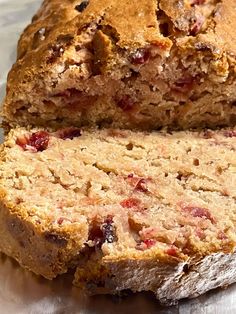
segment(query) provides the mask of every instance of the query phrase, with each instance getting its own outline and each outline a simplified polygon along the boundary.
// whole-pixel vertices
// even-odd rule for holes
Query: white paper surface
[[[82,296],[80,292],[71,285],[71,279],[69,276],[61,277],[51,282],[35,276],[31,273],[20,268],[17,263],[4,255],[0,255],[0,314],[61,314],[65,313],[98,314],[121,314],[143,314],[161,313],[182,314],[219,314],[231,314],[236,313],[236,285],[231,286],[227,289],[214,291],[207,294],[196,299],[181,302],[178,307],[162,308],[151,294],[140,293],[121,298],[106,296],[89,297]],[[16,44],[20,34],[31,18],[39,6],[41,1],[37,0],[0,0],[0,101],[5,93],[5,87],[6,75],[15,59]]]

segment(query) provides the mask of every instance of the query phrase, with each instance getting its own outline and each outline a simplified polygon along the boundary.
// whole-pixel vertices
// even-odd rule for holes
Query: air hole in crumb
[[[130,143],[126,145],[126,149],[130,151],[133,150],[134,145],[131,143]]]
[[[183,267],[183,271],[184,273],[188,273],[190,268],[188,264],[185,264]]]
[[[97,120],[97,125],[99,129],[101,129],[105,127],[109,127],[113,122],[112,118],[107,117],[107,118],[102,119],[98,121]]]
[[[230,105],[232,106],[230,107],[235,107],[236,105],[236,101],[233,101]]]
[[[160,32],[164,37],[168,37],[170,35],[169,26],[169,25],[166,21],[165,23],[161,23],[159,26],[160,30]]]
[[[165,177],[168,177],[168,173],[165,173]]]
[[[199,159],[195,158],[193,161],[193,165],[195,166],[199,166],[200,162],[199,163]]]
[[[108,190],[108,187],[102,186],[102,191],[107,192],[108,192],[109,188]]]
[[[192,149],[191,148],[187,148],[186,151],[186,153],[188,153],[192,151]]]
[[[81,13],[86,9],[89,3],[89,1],[87,0],[83,1],[80,3],[81,4],[75,6],[75,10]]]
[[[177,174],[176,179],[181,181],[181,180],[183,176],[183,174],[182,173],[178,173],[178,176]]]

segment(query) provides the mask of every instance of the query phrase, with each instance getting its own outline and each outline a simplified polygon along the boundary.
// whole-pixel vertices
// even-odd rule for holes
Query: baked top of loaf
[[[172,265],[191,260],[198,260],[213,253],[229,253],[235,250],[235,216],[236,178],[235,165],[236,131],[227,129],[218,131],[186,132],[169,133],[165,131],[146,133],[112,129],[102,130],[82,130],[70,128],[51,133],[44,130],[28,130],[20,128],[11,131],[2,147],[0,171],[1,185],[1,207],[5,212],[2,223],[7,225],[7,232],[2,235],[1,250],[21,261],[22,252],[31,252],[31,258],[25,258],[23,264],[35,272],[51,278],[77,264],[86,253],[86,248],[96,248],[104,261],[139,260],[153,260]],[[51,252],[55,246],[58,250],[57,261],[53,264],[48,263],[47,267],[53,267],[50,271],[44,269],[46,265],[41,256],[38,260],[40,267],[36,268],[30,264],[38,249],[31,244],[36,235],[40,238],[45,250],[42,255]],[[14,238],[14,249],[8,244]],[[33,230],[28,234],[29,227]]]
[[[18,59],[8,77],[7,92],[3,113],[5,122],[11,126],[31,124],[37,126],[92,125],[96,124],[115,127],[151,129],[168,125],[181,128],[228,125],[235,123],[235,64],[236,42],[234,31],[235,4],[233,0],[214,1],[210,0],[176,0],[161,1],[147,0],[139,2],[132,0],[122,2],[113,0],[64,1],[45,0],[42,6],[22,35],[18,47]]]
[[[196,35],[200,36],[206,45],[205,49],[210,49],[214,50],[216,54],[227,52],[233,55],[236,55],[236,40],[234,34],[234,24],[235,4],[233,0],[214,1],[204,0],[200,0],[173,1],[175,0],[161,1],[147,0],[139,2],[133,0],[129,1],[118,2],[115,0],[105,0],[75,1],[63,0],[59,1],[53,0],[45,0],[41,8],[21,37],[18,48],[18,59],[20,59],[24,66],[31,69],[31,72],[42,70],[42,64],[50,69],[50,64],[47,63],[48,58],[53,57],[49,45],[56,41],[60,44],[67,44],[75,38],[80,35],[82,30],[86,28],[89,23],[99,24],[101,30],[105,27],[104,34],[114,36],[115,44],[121,48],[125,48],[130,53],[141,47],[148,46],[152,44],[159,46],[159,49],[168,52],[176,38],[170,36],[166,36],[162,28],[163,17],[159,18],[158,13],[163,13],[173,24],[180,33],[177,36],[189,38],[189,45]],[[207,28],[200,28],[196,34],[193,33],[192,27],[200,15],[207,19]],[[104,51],[103,58],[111,58],[112,51]],[[101,35],[100,49],[106,43],[102,34]],[[72,35],[65,38],[61,35],[70,35]],[[59,55],[61,51],[57,51]]]

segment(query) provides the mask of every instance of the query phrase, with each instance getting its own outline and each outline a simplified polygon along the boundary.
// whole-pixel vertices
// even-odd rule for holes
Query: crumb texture
[[[4,210],[3,230],[8,230],[2,236],[1,250],[16,258],[27,267],[47,277],[53,277],[78,264],[75,284],[97,291],[114,293],[124,289],[155,291],[159,299],[178,299],[206,291],[201,287],[187,290],[182,287],[193,285],[194,273],[191,269],[196,264],[196,272],[205,272],[212,260],[220,258],[219,264],[224,265],[220,261],[229,258],[234,265],[235,231],[236,165],[235,161],[236,133],[235,129],[225,129],[217,131],[185,132],[135,132],[116,129],[94,130],[68,128],[53,132],[38,129],[28,130],[21,128],[11,131],[2,149],[2,161],[0,167],[2,206]],[[216,265],[209,283],[210,289],[230,280],[228,274],[216,283],[214,277],[218,269]],[[23,254],[30,249],[33,257],[40,255],[38,271]],[[41,258],[55,249],[54,264],[44,265]],[[159,269],[158,282],[154,280],[156,275],[149,281],[140,282],[140,278],[150,269],[149,277]],[[36,236],[42,244],[42,250],[35,251]],[[168,290],[176,282],[176,296]],[[9,239],[15,244],[11,247],[7,246]],[[140,272],[140,276],[133,276],[134,271]],[[165,272],[168,276],[165,282]],[[30,238],[26,237],[30,231]]]

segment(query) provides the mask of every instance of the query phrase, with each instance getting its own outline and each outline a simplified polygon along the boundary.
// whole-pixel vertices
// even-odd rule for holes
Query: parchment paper
[[[153,296],[148,293],[130,294],[122,298],[109,296],[86,297],[77,289],[71,286],[72,275],[65,275],[51,282],[35,276],[31,273],[20,268],[18,264],[10,258],[0,254],[0,314],[61,314],[65,313],[98,314],[114,314],[118,313],[137,314],[141,313],[150,314],[158,313],[173,314],[206,314],[231,314],[236,313],[236,285],[231,286],[225,290],[216,290],[198,298],[186,301],[181,301],[179,306],[165,308],[161,307]],[[16,44],[20,34],[31,18],[40,4],[41,0],[0,0],[0,102],[3,97],[5,92],[5,87],[6,75],[15,59]]]

